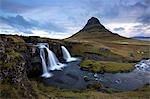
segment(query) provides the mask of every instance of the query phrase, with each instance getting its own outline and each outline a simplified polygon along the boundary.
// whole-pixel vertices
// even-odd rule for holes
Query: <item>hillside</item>
[[[97,18],[93,17],[89,19],[86,25],[85,25],[83,29],[82,29],[74,35],[69,38],[69,39],[74,40],[78,39],[80,40],[84,40],[82,39],[86,40],[97,39],[102,40],[106,39],[104,40],[120,40],[125,39],[125,37],[121,37],[120,35],[113,33],[104,27]]]

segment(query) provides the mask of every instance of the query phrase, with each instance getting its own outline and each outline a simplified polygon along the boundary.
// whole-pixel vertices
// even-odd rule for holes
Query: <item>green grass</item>
[[[98,98],[107,99],[131,99],[129,98],[134,99],[149,99],[150,95],[149,94],[150,89],[150,85],[146,85],[142,88],[138,89],[134,91],[122,92],[116,92],[109,88],[108,87],[107,92],[100,92],[92,89],[88,90],[84,90],[80,91],[81,90],[76,90],[72,91],[74,90],[61,89],[48,86],[46,86],[42,83],[37,82],[33,81],[32,82],[32,86],[33,86],[35,90],[36,88],[36,93],[38,93],[40,97],[44,97],[40,99],[42,99],[46,97],[53,98],[57,98],[55,99],[60,98],[58,99],[63,98],[70,98],[68,99],[72,98],[85,99],[85,98],[88,99],[100,99]]]
[[[49,86],[44,85],[42,82],[37,82],[32,80],[31,82],[30,80],[30,89],[26,89],[26,91],[22,86],[6,84],[1,84],[0,87],[0,98],[5,99],[9,98],[20,99],[25,98],[24,94],[28,95],[25,92],[29,90],[32,91],[32,98],[35,99],[39,98],[40,99],[46,99],[50,98],[55,99],[61,99],[59,98],[65,99],[63,98],[72,99],[72,98],[79,99],[113,99],[149,99],[150,97],[150,93],[149,95],[150,89],[150,85],[146,85],[142,88],[140,88],[134,91],[121,92],[117,92],[111,89],[107,89],[107,91],[105,92],[97,91],[92,89],[84,90],[74,90],[62,89]]]
[[[125,72],[126,72],[130,71],[134,69],[134,64],[128,63],[121,63],[106,61],[102,61],[88,60],[83,60],[82,62],[81,60],[80,67],[81,69],[94,72],[103,73],[105,72],[110,73]]]
[[[128,99],[126,98],[131,99],[150,99],[150,85],[148,84],[146,85],[145,86],[134,91],[131,91],[125,92],[116,93],[113,95],[121,98],[125,98]]]
[[[116,42],[125,42],[126,43],[127,42],[127,43],[139,43],[139,44],[145,44],[145,43],[149,43],[149,41],[144,41],[144,40],[137,40],[137,39],[125,39],[125,40],[118,40],[118,41],[116,41]],[[115,42],[115,41],[114,42]]]

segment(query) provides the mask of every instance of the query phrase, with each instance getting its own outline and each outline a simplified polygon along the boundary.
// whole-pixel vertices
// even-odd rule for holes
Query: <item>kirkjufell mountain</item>
[[[71,37],[68,39],[104,39],[111,40],[116,39],[114,40],[119,39],[124,39],[126,38],[122,37],[119,35],[115,33],[113,33],[107,29],[106,30],[105,26],[102,25],[99,20],[95,17],[91,17],[88,21],[86,25],[81,30]]]

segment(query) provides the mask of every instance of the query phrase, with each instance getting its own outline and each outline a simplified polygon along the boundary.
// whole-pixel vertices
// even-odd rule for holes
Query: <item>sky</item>
[[[92,17],[97,17],[104,26],[111,31],[125,37],[142,36],[150,36],[150,0],[0,0],[0,34],[15,34],[27,36],[38,36],[51,38],[62,39],[70,36],[82,29],[87,22],[87,20],[91,18]]]

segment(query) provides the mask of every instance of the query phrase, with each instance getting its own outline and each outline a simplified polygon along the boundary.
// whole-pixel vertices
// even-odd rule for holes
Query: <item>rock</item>
[[[104,87],[103,86],[100,82],[97,81],[93,81],[95,82],[92,82],[89,84],[87,86],[88,89],[94,89],[98,90]]]
[[[91,79],[87,76],[85,76],[83,77],[86,82],[90,81]]]
[[[98,78],[98,74],[96,72],[94,75],[94,78]]]
[[[102,52],[104,52],[111,51],[107,48],[101,48],[99,50]]]

